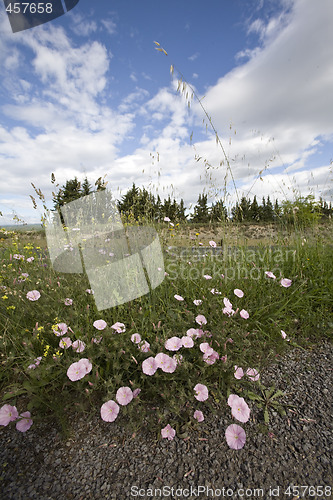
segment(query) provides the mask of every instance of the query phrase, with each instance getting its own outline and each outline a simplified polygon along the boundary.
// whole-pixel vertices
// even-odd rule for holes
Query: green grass
[[[193,410],[211,408],[212,400],[225,402],[231,391],[243,392],[247,382],[233,378],[234,365],[261,370],[275,359],[276,355],[296,344],[306,349],[332,337],[333,321],[331,308],[333,245],[319,226],[305,232],[277,231],[269,242],[258,239],[255,249],[248,245],[240,226],[212,227],[176,227],[171,231],[163,225],[159,230],[164,249],[171,245],[195,246],[222,237],[225,251],[219,258],[212,255],[200,259],[196,254],[179,260],[165,252],[165,269],[168,274],[162,284],[148,295],[108,310],[98,312],[92,295],[84,291],[90,287],[87,276],[55,273],[48,259],[43,235],[10,234],[1,241],[0,300],[0,394],[3,404],[14,404],[23,411],[30,410],[34,421],[55,415],[65,429],[67,414],[74,408],[97,412],[105,401],[115,398],[116,390],[123,385],[141,389],[140,395],[127,406],[121,406],[121,421],[130,423],[137,430],[148,420],[151,429],[157,431],[170,422],[179,430],[193,426]],[[200,328],[195,319],[198,314],[204,315],[208,323],[202,328],[209,334],[196,340],[192,349],[180,348],[183,360],[174,373],[165,373],[159,370],[152,376],[144,375],[141,368],[143,360],[162,351],[171,355],[164,347],[165,340],[174,336],[183,337],[189,328]],[[82,354],[59,348],[59,339],[53,332],[54,324],[64,322],[72,329],[66,334],[73,340],[81,339],[87,347]],[[71,382],[66,374],[68,367],[82,357],[89,358],[93,366],[92,372],[79,381]],[[227,356],[226,361],[209,365],[204,362],[199,348],[200,342],[208,342],[220,356]],[[193,387],[198,383],[207,385],[211,396],[206,402],[195,401]],[[130,339],[133,333],[139,333],[144,341],[150,342],[150,352],[144,354]],[[224,296],[230,300],[236,313],[230,317],[222,312]],[[96,319],[104,319],[109,326],[99,333],[92,325]],[[41,294],[39,301],[31,302],[26,297],[27,291],[38,290]],[[114,334],[111,325],[117,322],[123,322],[127,332]],[[35,370],[27,368],[39,355],[43,359]],[[281,278],[289,278],[293,282],[288,289],[280,285]],[[243,309],[249,312],[249,319],[242,319],[238,313]],[[235,287],[244,291],[244,297],[238,298],[234,293]],[[103,341],[98,345],[91,340],[103,334]],[[264,271],[274,271],[276,280],[267,277]],[[73,299],[73,306],[64,305],[65,298]],[[281,330],[286,332],[291,342],[282,339]],[[12,258],[14,254],[24,255],[24,260]],[[192,301],[202,299],[202,305],[196,306]],[[174,294],[182,296],[184,301],[175,300]],[[222,294],[210,293],[213,288]],[[204,278],[205,274],[213,277],[209,280]],[[26,262],[33,255],[34,262]],[[30,274],[22,280],[22,273]]]

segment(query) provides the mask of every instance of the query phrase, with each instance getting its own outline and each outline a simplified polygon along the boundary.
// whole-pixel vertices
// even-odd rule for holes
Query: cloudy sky
[[[81,181],[86,175],[93,184],[98,177],[106,175],[108,186],[117,198],[133,184],[144,186],[163,197],[167,194],[184,199],[187,207],[196,203],[199,192],[207,192],[210,202],[223,197],[228,205],[242,195],[283,199],[310,194],[332,201],[333,119],[333,4],[331,0],[197,0],[190,2],[171,0],[163,3],[150,0],[100,0],[96,2],[81,1],[67,14],[44,25],[13,34],[2,1],[0,5],[0,209],[0,225],[10,223],[14,213],[27,222],[39,222],[41,214],[33,208],[29,195],[34,195],[31,181],[45,194],[48,207],[52,208],[51,172],[61,186],[76,175]],[[202,104],[187,87],[183,95],[176,91],[180,71]],[[221,140],[219,144],[201,105],[209,116]],[[157,51],[153,41],[158,41],[168,54]],[[175,68],[174,75],[169,74],[171,63]]]

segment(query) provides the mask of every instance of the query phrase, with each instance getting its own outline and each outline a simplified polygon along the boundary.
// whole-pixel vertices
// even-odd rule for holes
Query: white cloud
[[[101,21],[102,24],[108,33],[112,35],[116,33],[117,31],[117,26],[115,22],[111,19],[106,19]]]

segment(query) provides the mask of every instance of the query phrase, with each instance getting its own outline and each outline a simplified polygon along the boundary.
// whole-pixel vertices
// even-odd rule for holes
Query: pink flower
[[[72,381],[76,381],[82,379],[86,374],[90,372],[92,368],[92,365],[87,358],[83,358],[78,362],[72,363],[69,368],[68,367],[67,374],[68,378]]]
[[[203,411],[197,410],[194,413],[194,418],[198,420],[198,422],[202,422],[204,420],[204,416],[202,412]]]
[[[221,291],[220,293],[217,289],[213,288],[209,291],[213,294],[221,295]]]
[[[271,278],[276,279],[276,277],[272,272],[268,271],[267,271],[264,273],[268,276],[267,277]]]
[[[234,394],[231,394],[228,399],[228,404],[231,408],[232,414],[236,419],[244,423],[248,421],[249,419],[250,413],[250,409],[244,399]]]
[[[249,314],[246,310],[242,309],[240,312],[240,316],[244,319],[248,319],[249,318]]]
[[[225,297],[223,300],[224,304],[226,308],[231,310],[232,308],[232,304],[229,299]]]
[[[100,319],[101,320],[96,320],[93,324],[94,327],[99,330],[102,330],[106,328],[107,324],[104,320]]]
[[[67,333],[68,329],[67,325],[64,323],[60,323],[56,324],[56,328],[52,330],[56,336],[61,336]]]
[[[0,408],[0,425],[4,426],[8,425],[10,421],[15,421],[18,417],[18,412],[15,406],[12,406],[8,404],[6,404]]]
[[[238,289],[234,289],[234,293],[237,297],[242,298],[244,296],[244,292],[242,290]]]
[[[80,362],[81,366],[83,366],[85,370],[85,374],[89,374],[92,369],[92,363],[86,358],[82,358],[79,360],[79,364]]]
[[[183,301],[185,299],[181,296],[176,294],[175,296],[174,294],[174,298],[179,301]]]
[[[177,366],[177,362],[172,358],[166,354],[164,353],[159,353],[155,356],[155,360],[157,364],[157,367],[162,369],[163,372],[169,373],[173,373],[175,370]]]
[[[286,288],[290,287],[292,283],[292,280],[285,278],[283,278],[280,282],[281,286],[285,287]]]
[[[207,320],[204,315],[198,315],[195,319],[196,322],[201,326],[205,324],[207,324]]]
[[[166,222],[170,222],[170,218],[168,217],[164,217],[164,221]]]
[[[34,261],[34,257],[30,257],[26,259],[26,262],[30,262],[29,263],[33,261]]]
[[[250,369],[247,369],[246,374],[252,381],[256,381],[261,377],[256,369],[249,368]]]
[[[84,351],[86,346],[86,345],[83,341],[79,340],[77,340],[73,342],[72,347],[74,351],[80,353]]]
[[[161,430],[161,432],[162,438],[166,438],[169,440],[173,440],[175,436],[176,433],[174,429],[168,424],[166,427]]]
[[[208,389],[205,385],[201,384],[197,384],[194,388],[194,389],[196,392],[195,398],[199,401],[204,401],[208,399]]]
[[[67,298],[64,300],[64,304],[68,306],[72,305],[73,304],[73,300],[69,298]]]
[[[235,365],[235,369],[234,376],[236,379],[240,379],[244,376],[244,372],[242,368]]]
[[[288,339],[286,334],[282,329],[281,332],[282,338],[286,340],[286,341],[290,341],[289,337]]]
[[[158,365],[154,357],[149,357],[143,361],[142,366],[143,373],[147,375],[154,375],[157,370],[158,366]]]
[[[20,414],[21,420],[19,420],[16,424],[16,429],[21,432],[25,432],[30,428],[33,423],[33,420],[31,419],[31,415],[29,411]]]
[[[86,289],[86,291],[85,289],[86,293],[90,294],[94,294],[94,291],[91,289]]]
[[[150,344],[146,341],[142,342],[141,341],[140,345],[138,345],[139,350],[141,350],[143,352],[149,352],[150,346]]]
[[[131,336],[131,340],[132,342],[137,344],[141,342],[141,336],[137,333],[136,333]]]
[[[194,300],[193,303],[197,306],[201,305],[202,304],[202,300],[198,299],[196,300]]]
[[[35,290],[31,291],[29,291],[26,295],[27,298],[31,301],[37,301],[40,297],[41,295],[39,291]]]
[[[203,356],[203,359],[206,363],[211,365],[215,363],[219,358],[219,355],[214,349],[213,352],[209,354],[205,353]]]
[[[201,351],[202,352],[208,355],[208,356],[212,354],[214,350],[210,347],[208,343],[201,343],[199,347]]]
[[[64,349],[68,349],[72,344],[72,342],[70,338],[68,337],[64,337],[60,340],[59,345],[59,347]]]
[[[212,240],[213,241],[209,241],[209,245],[212,247],[216,247],[217,246],[216,242]]]
[[[193,337],[197,338],[198,336],[198,329],[190,328],[191,329],[187,330],[186,335],[192,338]]]
[[[182,346],[186,348],[190,348],[194,346],[194,344],[193,339],[189,336],[185,335],[187,336],[183,336],[181,340],[182,342]]]
[[[181,348],[183,344],[181,339],[175,336],[166,341],[165,344],[165,348],[168,350],[173,351],[177,351]]]
[[[213,279],[212,278],[212,276],[208,275],[204,275],[203,277],[207,280]]]
[[[142,389],[138,388],[134,390],[133,393],[133,398],[136,398],[139,394],[141,391],[141,390]]]
[[[101,417],[104,421],[111,422],[115,421],[118,415],[119,411],[119,407],[117,403],[112,400],[109,400],[109,401],[103,404],[100,411],[101,415]]]
[[[246,434],[243,428],[235,424],[231,424],[233,425],[228,426],[225,432],[225,435],[228,446],[233,449],[242,449],[246,441]]]
[[[128,387],[122,387],[117,390],[116,397],[117,402],[121,405],[125,405],[129,404],[132,400],[133,398],[133,394],[132,390]]]
[[[115,324],[110,327],[114,329],[115,329],[117,333],[122,333],[126,331],[126,328],[124,324],[119,322],[116,322]]]

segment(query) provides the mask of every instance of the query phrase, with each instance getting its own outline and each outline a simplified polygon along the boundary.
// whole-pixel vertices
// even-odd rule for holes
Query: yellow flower
[[[8,299],[8,297],[9,296],[5,295],[3,296],[2,297],[3,301],[4,300]]]
[[[199,236],[199,233],[195,233],[196,236]]]
[[[48,345],[46,345],[44,349],[44,353],[43,355],[45,358],[48,354],[48,350],[49,352],[50,346]]]
[[[7,311],[11,310],[15,310],[16,307],[12,305],[7,307]]]

